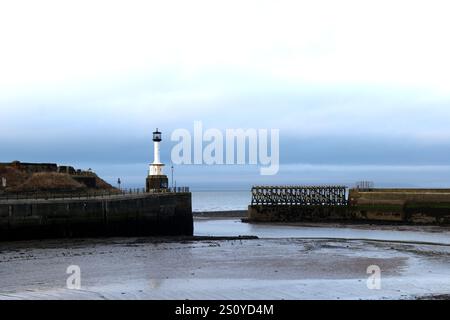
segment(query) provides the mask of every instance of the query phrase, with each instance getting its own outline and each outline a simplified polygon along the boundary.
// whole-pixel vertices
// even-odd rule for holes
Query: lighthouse
[[[157,129],[153,132],[154,154],[154,160],[151,165],[150,163],[148,176],[146,180],[146,189],[148,193],[152,190],[159,190],[168,188],[168,177],[163,174],[163,169],[165,165],[161,162],[160,153],[160,144],[162,140],[162,133]]]

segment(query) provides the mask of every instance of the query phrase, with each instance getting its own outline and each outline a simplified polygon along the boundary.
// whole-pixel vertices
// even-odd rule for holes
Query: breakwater
[[[191,193],[187,192],[172,193],[165,192],[163,193],[152,193],[104,196],[73,199],[40,199],[0,200],[0,240],[15,240],[53,238],[76,237],[123,236],[140,236],[193,235],[193,226]]]
[[[344,186],[316,187],[288,186],[286,187],[254,187],[252,191],[252,203],[248,209],[248,220],[256,222],[292,222],[315,221],[319,222],[328,221],[360,221],[387,223],[436,224],[450,224],[450,189],[351,189],[347,192]]]

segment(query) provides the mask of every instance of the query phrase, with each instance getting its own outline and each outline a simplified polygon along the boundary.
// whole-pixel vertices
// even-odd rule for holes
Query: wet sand
[[[197,217],[195,225],[195,234],[201,236],[226,236],[249,235],[257,236],[261,238],[290,238],[313,239],[366,240],[400,242],[423,244],[441,244],[450,245],[450,227],[434,226],[390,225],[352,224],[334,223],[275,223],[271,224],[261,223],[242,223],[240,219],[226,218],[209,218]]]
[[[200,236],[237,236],[251,230],[259,239],[210,238],[176,239],[129,238],[31,241],[10,243],[0,243],[0,299],[260,299],[412,299],[420,297],[445,296],[450,294],[450,238],[447,230],[414,228],[405,230],[390,229],[386,226],[378,230],[373,230],[355,227],[310,227],[244,224],[235,219],[198,219],[196,223],[196,234]],[[70,290],[66,288],[66,268],[71,265],[78,265],[81,269],[81,290]],[[382,271],[382,290],[369,290],[367,286],[367,268],[371,265],[379,265]],[[431,244],[424,244],[414,240],[419,235]],[[347,238],[335,238],[343,229]],[[363,231],[367,239],[357,239]],[[328,239],[319,239],[321,234],[328,235]],[[315,229],[316,238],[308,238]]]

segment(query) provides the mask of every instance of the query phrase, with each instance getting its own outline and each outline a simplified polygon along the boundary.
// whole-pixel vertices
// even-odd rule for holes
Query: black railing
[[[355,188],[361,191],[369,191],[373,190],[375,186],[373,181],[359,181],[355,183]]]
[[[5,200],[38,200],[61,199],[79,199],[102,198],[121,196],[132,195],[157,194],[166,193],[189,193],[189,187],[175,187],[177,188],[159,189],[149,190],[148,192],[143,188],[134,188],[115,190],[102,190],[83,192],[14,192],[0,193],[0,201]]]
[[[175,193],[189,193],[190,191],[189,187],[175,187],[173,188],[167,188],[168,192]]]
[[[252,188],[252,205],[318,205],[322,206],[329,205],[347,205],[347,188],[344,186],[256,186]]]

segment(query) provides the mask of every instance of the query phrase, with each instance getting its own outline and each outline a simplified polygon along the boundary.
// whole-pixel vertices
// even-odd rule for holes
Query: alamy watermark
[[[195,121],[193,136],[189,130],[185,129],[176,129],[171,136],[171,141],[178,142],[173,148],[171,154],[172,163],[179,165],[183,164],[188,165],[246,165],[260,165],[260,175],[275,175],[279,172],[280,159],[279,129],[226,129],[225,132],[215,128],[204,130],[202,121]]]
[[[372,265],[367,268],[367,274],[371,275],[370,276],[367,280],[367,288],[370,290],[381,290],[381,268],[376,265]]]
[[[67,274],[71,275],[67,278],[66,283],[67,289],[72,290],[80,290],[81,288],[81,268],[77,265],[70,265],[66,270],[66,274]]]

